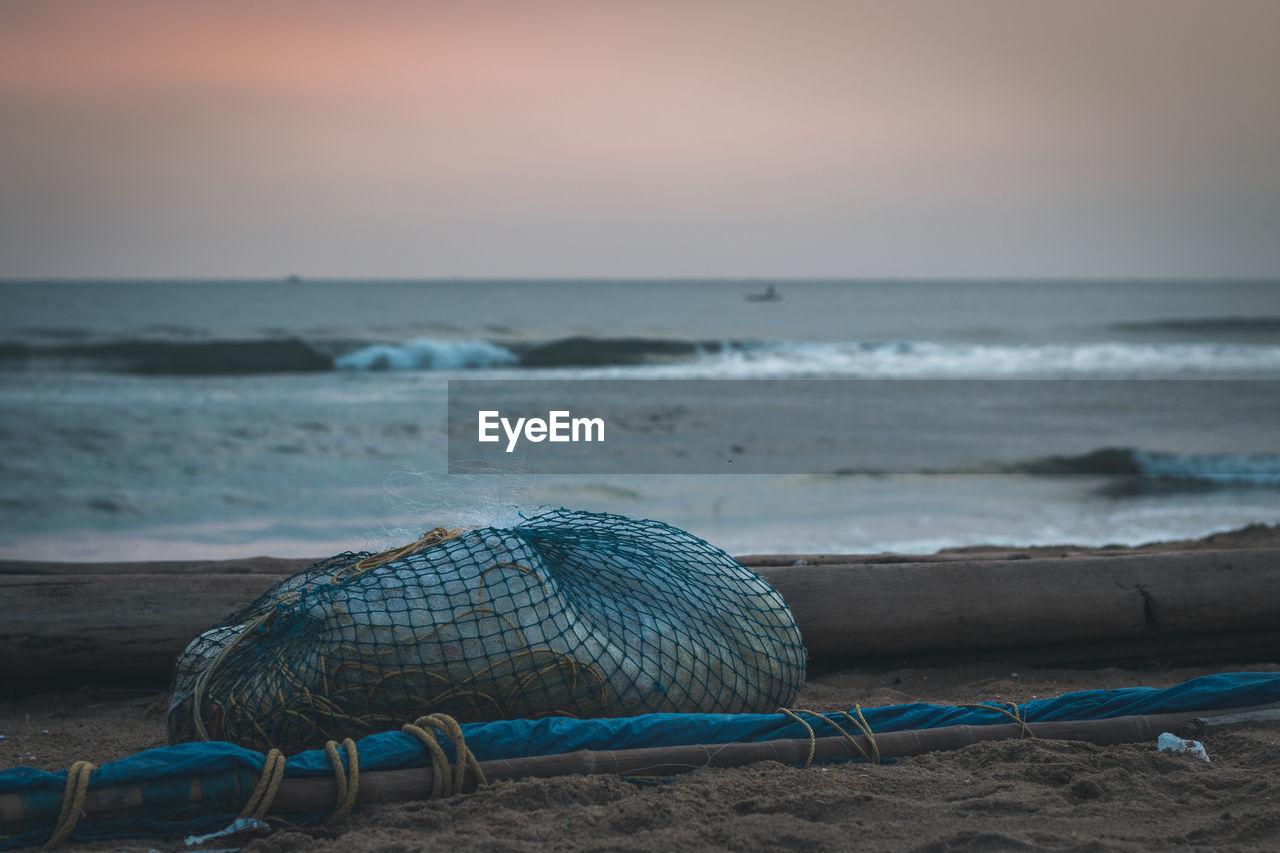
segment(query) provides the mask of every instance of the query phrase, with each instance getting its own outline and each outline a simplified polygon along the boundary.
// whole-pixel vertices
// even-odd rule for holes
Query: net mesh
[[[717,547],[664,523],[560,509],[537,515],[510,529],[434,530],[417,543],[385,554],[343,553],[278,583],[256,601],[193,640],[177,660],[168,716],[171,743],[207,737],[259,749],[276,748],[291,752],[397,727],[426,713],[443,712],[465,722],[552,716],[603,717],[659,712],[770,712],[793,701],[804,681],[804,651],[798,629],[783,599],[770,585]]]

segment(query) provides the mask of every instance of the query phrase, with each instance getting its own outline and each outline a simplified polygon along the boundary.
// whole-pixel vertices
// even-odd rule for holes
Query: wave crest
[[[1207,372],[1280,371],[1280,347],[1255,345],[1091,343],[1083,344],[983,344],[926,342],[834,343],[761,342],[733,344],[688,366],[690,372],[697,371],[709,378],[774,378],[830,376],[856,378],[1016,378],[1067,376],[1127,377],[1141,375],[1183,375]]]
[[[874,342],[817,342],[752,340],[700,341],[670,338],[601,338],[580,336],[530,342],[506,342],[481,339],[416,338],[400,342],[311,341],[293,337],[240,340],[158,340],[142,338],[96,343],[46,346],[0,342],[0,368],[31,370],[91,370],[156,375],[227,375],[338,370],[357,371],[425,371],[512,368],[592,379],[782,379],[793,378],[914,379],[1129,378],[1200,377],[1217,374],[1275,374],[1280,372],[1280,345],[1235,343],[1082,343],[1004,344],[920,341]]]
[[[476,339],[452,341],[427,338],[419,338],[400,344],[372,344],[334,358],[334,366],[342,370],[369,371],[453,370],[510,366],[519,363],[519,357],[511,350],[488,341]]]

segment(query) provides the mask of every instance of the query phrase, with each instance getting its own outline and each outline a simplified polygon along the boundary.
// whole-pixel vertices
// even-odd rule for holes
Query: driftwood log
[[[878,562],[840,563],[827,556],[793,560],[817,565],[770,566],[763,558],[743,558],[780,590],[795,616],[812,662],[824,663],[926,655],[934,659],[972,655],[972,651],[1002,649],[1006,659],[1040,663],[1131,663],[1145,660],[1274,660],[1280,649],[1280,548],[1242,550],[1031,557],[1016,553],[999,558],[976,559],[950,555],[925,562]]]
[[[758,556],[741,558],[780,591],[792,609],[814,666],[879,665],[995,657],[1013,662],[1072,664],[1275,660],[1280,650],[1280,547],[1178,552],[1087,552],[1051,557],[1015,553],[953,554],[924,557],[812,555]],[[275,581],[305,567],[310,560],[256,559],[218,562],[81,564],[0,562],[0,694],[13,695],[83,686],[164,687],[175,657],[191,638],[258,596]]]

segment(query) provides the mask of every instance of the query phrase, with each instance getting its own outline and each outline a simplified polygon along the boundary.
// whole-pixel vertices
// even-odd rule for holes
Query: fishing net
[[[664,523],[561,509],[527,519],[512,529],[433,530],[407,547],[379,554],[343,553],[278,583],[252,604],[191,641],[176,663],[168,720],[170,742],[207,738],[291,752],[322,745],[327,741],[396,728],[427,713],[443,712],[465,722],[552,716],[606,717],[658,712],[769,712],[792,702],[803,683],[805,658],[798,629],[783,599],[769,584],[712,545]]]

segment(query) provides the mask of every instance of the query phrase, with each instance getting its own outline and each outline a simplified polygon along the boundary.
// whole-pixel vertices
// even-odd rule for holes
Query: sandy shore
[[[1254,850],[1280,845],[1280,726],[1219,733],[1204,741],[1212,762],[1158,753],[1153,743],[1103,747],[1079,743],[1028,740],[981,744],[877,766],[855,764],[799,769],[765,763],[738,769],[700,770],[662,785],[641,786],[604,776],[502,782],[453,800],[367,807],[336,830],[280,831],[267,837],[220,840],[205,848],[238,847],[251,851],[568,850],[622,849],[839,850],[1155,850],[1204,848]],[[1138,686],[1167,686],[1207,673],[1251,670],[1280,671],[1276,662],[1250,662],[1156,670],[1015,669],[997,661],[939,668],[835,672],[813,678],[796,705],[822,710],[922,701],[953,703],[992,700],[1022,701],[1081,689]],[[162,715],[146,710],[158,695],[84,692],[38,696],[0,706],[0,755],[5,763],[60,770],[79,758],[103,762],[165,743]],[[68,848],[94,850],[192,850],[179,840],[140,839]]]
[[[1101,747],[1079,743],[1026,740],[983,744],[873,766],[862,763],[800,769],[773,764],[696,772],[659,785],[638,785],[605,776],[504,782],[449,800],[368,807],[337,828],[300,831],[283,826],[271,835],[215,839],[202,848],[258,851],[571,850],[727,849],[732,850],[1070,850],[1267,849],[1280,847],[1280,725],[1219,733],[1204,740],[1212,763],[1157,752],[1154,743]],[[933,668],[851,668],[812,676],[796,705],[821,711],[922,701],[949,704],[993,700],[1018,702],[1085,689],[1141,686],[1162,687],[1214,672],[1280,671],[1280,658],[1180,667],[1073,669],[1007,664],[994,655],[989,659]],[[102,763],[166,742],[157,691],[85,691],[40,695],[0,704],[0,763],[57,770],[80,758]],[[180,838],[126,840],[64,849],[189,851]],[[1204,542],[1203,547],[1257,547],[1275,542],[1276,528],[1260,528]],[[1180,551],[1202,543],[1178,543]]]

